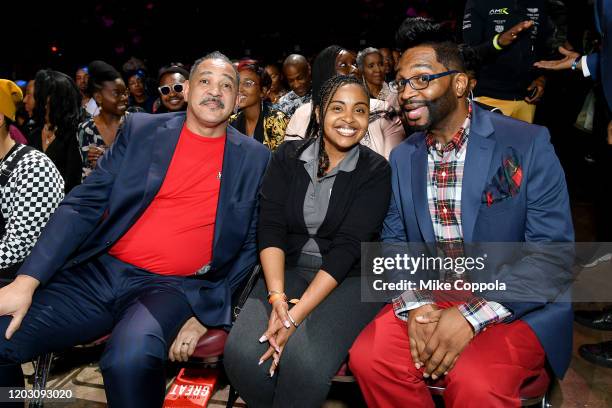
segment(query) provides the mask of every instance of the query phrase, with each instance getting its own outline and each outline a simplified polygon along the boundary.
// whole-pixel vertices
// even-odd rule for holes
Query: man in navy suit
[[[128,117],[111,148],[99,162],[94,172],[60,204],[14,282],[0,290],[0,332],[5,333],[0,342],[0,383],[4,386],[23,384],[19,364],[44,353],[59,351],[112,333],[100,362],[109,406],[120,407],[147,407],[162,406],[165,388],[164,366],[169,354],[172,360],[186,360],[193,351],[199,338],[210,326],[229,327],[232,292],[253,267],[257,259],[255,237],[258,190],[270,155],[264,146],[226,125],[236,102],[239,79],[231,63],[222,53],[214,52],[195,62],[184,91],[188,102],[187,112],[158,115],[134,114]]]
[[[406,43],[394,84],[407,124],[417,132],[393,150],[390,157],[393,195],[382,233],[383,243],[435,243],[449,254],[461,254],[464,244],[480,242],[572,242],[574,237],[565,178],[545,128],[486,111],[465,98],[468,80],[458,46],[442,37],[437,24],[429,22]],[[440,300],[433,292],[407,291],[386,306],[360,335],[351,349],[349,362],[369,407],[406,406],[434,407],[426,380],[441,380],[445,386],[444,398],[446,407],[478,407],[519,406],[519,389],[526,380],[541,375],[547,362],[558,376],[562,376],[569,365],[572,340],[572,312],[570,303],[542,301],[493,301],[476,294],[461,301]],[[540,269],[533,259],[514,260],[523,278],[539,280],[543,287],[551,269]],[[559,290],[551,299],[558,299],[564,292]]]

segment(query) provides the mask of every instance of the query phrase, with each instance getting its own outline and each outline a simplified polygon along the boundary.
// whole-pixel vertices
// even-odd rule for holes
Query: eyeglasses
[[[255,86],[256,84],[256,82],[250,79],[245,79],[245,80],[240,82],[240,86],[247,88],[251,88]]]
[[[159,91],[161,95],[166,95],[170,94],[171,90],[174,90],[175,93],[182,93],[184,88],[183,84],[179,83],[174,83],[176,84],[169,85],[165,85],[158,88]]]
[[[418,75],[405,79],[395,80],[389,83],[390,89],[394,92],[403,92],[407,83],[412,89],[417,90],[421,90],[426,89],[429,85],[430,81],[452,74],[459,73],[459,71],[455,70],[451,70],[436,74],[422,74]]]

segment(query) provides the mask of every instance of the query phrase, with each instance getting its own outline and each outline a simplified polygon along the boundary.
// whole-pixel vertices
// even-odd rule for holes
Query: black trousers
[[[224,354],[225,368],[230,381],[250,408],[265,407],[320,407],[326,399],[333,377],[347,356],[350,347],[358,335],[382,307],[381,303],[365,303],[360,301],[360,277],[348,277],[305,319],[289,339],[281,357],[277,371],[271,379],[269,373],[271,359],[259,366],[259,359],[269,347],[268,343],[260,344],[258,340],[267,328],[271,307],[267,301],[267,290],[262,276],[253,290],[229,335]],[[314,278],[320,267],[320,258],[302,255],[297,266],[287,268],[285,274],[285,292],[289,298],[299,298]]]
[[[4,335],[11,316],[0,316],[0,386],[17,386],[22,377],[20,364],[45,353],[61,351],[72,346],[89,342],[112,332],[100,362],[109,407],[144,408],[161,407],[165,393],[165,365],[169,348],[181,327],[194,314],[181,287],[182,277],[157,275],[124,263],[108,255],[104,255],[97,259],[64,271],[58,272],[48,284],[36,291],[32,304],[19,329],[10,340],[6,340]]]

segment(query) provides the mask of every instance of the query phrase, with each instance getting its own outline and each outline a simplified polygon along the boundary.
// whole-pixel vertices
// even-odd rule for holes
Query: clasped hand
[[[408,328],[411,355],[417,369],[424,367],[423,377],[435,380],[448,373],[454,366],[460,354],[475,335],[470,324],[456,307],[440,309],[433,304],[422,306],[409,312]]]
[[[269,372],[271,378],[278,367],[283,350],[290,336],[294,333],[296,328],[291,323],[288,312],[288,303],[282,300],[278,300],[273,303],[267,329],[259,340],[262,343],[267,341],[270,344],[268,350],[260,357],[259,366],[272,357],[273,360]]]

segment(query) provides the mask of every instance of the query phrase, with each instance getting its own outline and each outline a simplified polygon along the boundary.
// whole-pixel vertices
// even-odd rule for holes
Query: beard
[[[452,111],[456,109],[458,103],[456,97],[453,92],[451,87],[448,87],[445,93],[436,99],[432,100],[406,100],[403,105],[416,104],[424,105],[427,109],[427,123],[420,125],[409,125],[408,110],[402,107],[406,121],[405,124],[411,132],[427,131],[436,126],[446,118]]]

